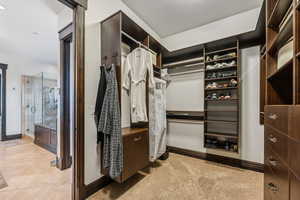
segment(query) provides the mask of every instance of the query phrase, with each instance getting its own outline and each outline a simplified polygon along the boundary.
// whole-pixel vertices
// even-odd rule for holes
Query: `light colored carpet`
[[[90,197],[89,200],[263,200],[263,174],[251,171],[227,166],[185,156],[174,154],[170,154],[170,158],[166,161],[160,161],[156,162],[154,167],[149,170],[149,174],[139,173],[127,181],[123,184],[113,183]]]

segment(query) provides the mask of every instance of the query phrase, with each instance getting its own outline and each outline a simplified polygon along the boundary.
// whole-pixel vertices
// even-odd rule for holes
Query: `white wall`
[[[260,56],[259,47],[258,46],[246,49],[243,49],[241,53],[242,65],[242,72],[241,76],[242,80],[242,145],[242,159],[244,160],[257,162],[264,163],[264,126],[260,125],[259,119],[260,105]]]
[[[57,74],[57,67],[52,65],[47,65],[35,62],[19,55],[5,54],[0,52],[0,59],[2,63],[8,64],[7,77],[7,135],[21,134],[21,84],[22,86],[21,79],[21,75],[35,75],[41,72],[52,73]]]

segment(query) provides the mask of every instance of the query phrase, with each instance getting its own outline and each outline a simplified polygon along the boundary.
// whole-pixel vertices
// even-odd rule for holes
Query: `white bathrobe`
[[[149,150],[150,156],[149,161],[153,162],[166,152],[167,135],[167,130],[166,107],[166,81],[155,78],[155,83],[156,87],[154,89],[150,90],[149,101]]]
[[[123,87],[124,88],[130,91],[131,99],[131,123],[146,122],[148,121],[147,113],[146,100],[146,85],[147,71],[149,75],[149,88],[153,88],[155,84],[154,79],[153,72],[153,68],[152,57],[150,52],[142,48],[137,48],[128,55],[126,61],[124,72]]]

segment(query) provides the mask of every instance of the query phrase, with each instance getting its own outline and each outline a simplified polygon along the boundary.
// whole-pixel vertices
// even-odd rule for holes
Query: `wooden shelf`
[[[228,51],[235,51],[233,50],[237,51],[237,47],[233,47],[231,48],[230,48],[219,50],[206,53],[206,57],[207,55],[211,55],[221,53]]]
[[[237,70],[237,66],[235,64],[234,66],[226,67],[211,69],[206,69],[206,72],[221,71],[222,71],[225,70],[223,71],[228,70]]]
[[[237,59],[237,56],[235,56],[233,57],[220,59],[209,61],[205,61],[206,64],[214,63],[219,62],[231,60]]]
[[[238,121],[232,121],[226,120],[228,121],[224,120],[205,120],[205,122],[218,123],[238,123]]]
[[[205,133],[206,136],[219,137],[223,137],[227,138],[238,139],[238,136],[236,136],[224,133]]]
[[[215,150],[227,152],[233,153],[237,154],[239,152],[228,150],[224,149],[226,148],[215,147],[205,144],[205,148],[214,149]]]
[[[267,25],[268,23],[268,27],[273,28],[277,28],[283,19],[291,5],[292,5],[293,0],[277,0],[277,1],[270,16]]]
[[[237,79],[237,76],[231,76],[229,77],[225,77],[215,78],[209,79],[205,79],[205,81],[217,81],[224,80],[233,79]]]
[[[273,40],[270,44],[268,51],[268,53],[274,55],[279,49],[280,48],[293,36],[293,17],[290,17],[288,20],[288,22],[286,24],[278,34]]]
[[[230,87],[226,88],[222,88],[210,89],[205,89],[205,91],[212,91],[225,90],[234,90],[239,88],[236,87]]]
[[[205,99],[205,101],[218,102],[224,102],[228,101],[226,102],[235,101],[239,101],[239,99],[234,99],[220,100],[213,100]]]
[[[206,110],[206,112],[240,112],[237,110]]]
[[[286,75],[287,72],[291,70],[292,72],[293,68],[293,59],[290,59],[286,64],[273,73],[269,76],[268,77],[267,79],[270,80],[278,79],[279,78]]]

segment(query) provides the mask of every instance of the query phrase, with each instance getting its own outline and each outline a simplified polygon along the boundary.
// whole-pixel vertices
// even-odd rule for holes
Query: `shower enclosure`
[[[34,137],[34,143],[56,154],[57,138],[57,128],[58,106],[59,92],[56,78],[56,74],[44,73],[40,73],[34,76],[23,76],[23,117],[24,115],[23,124],[23,131],[28,135]]]

